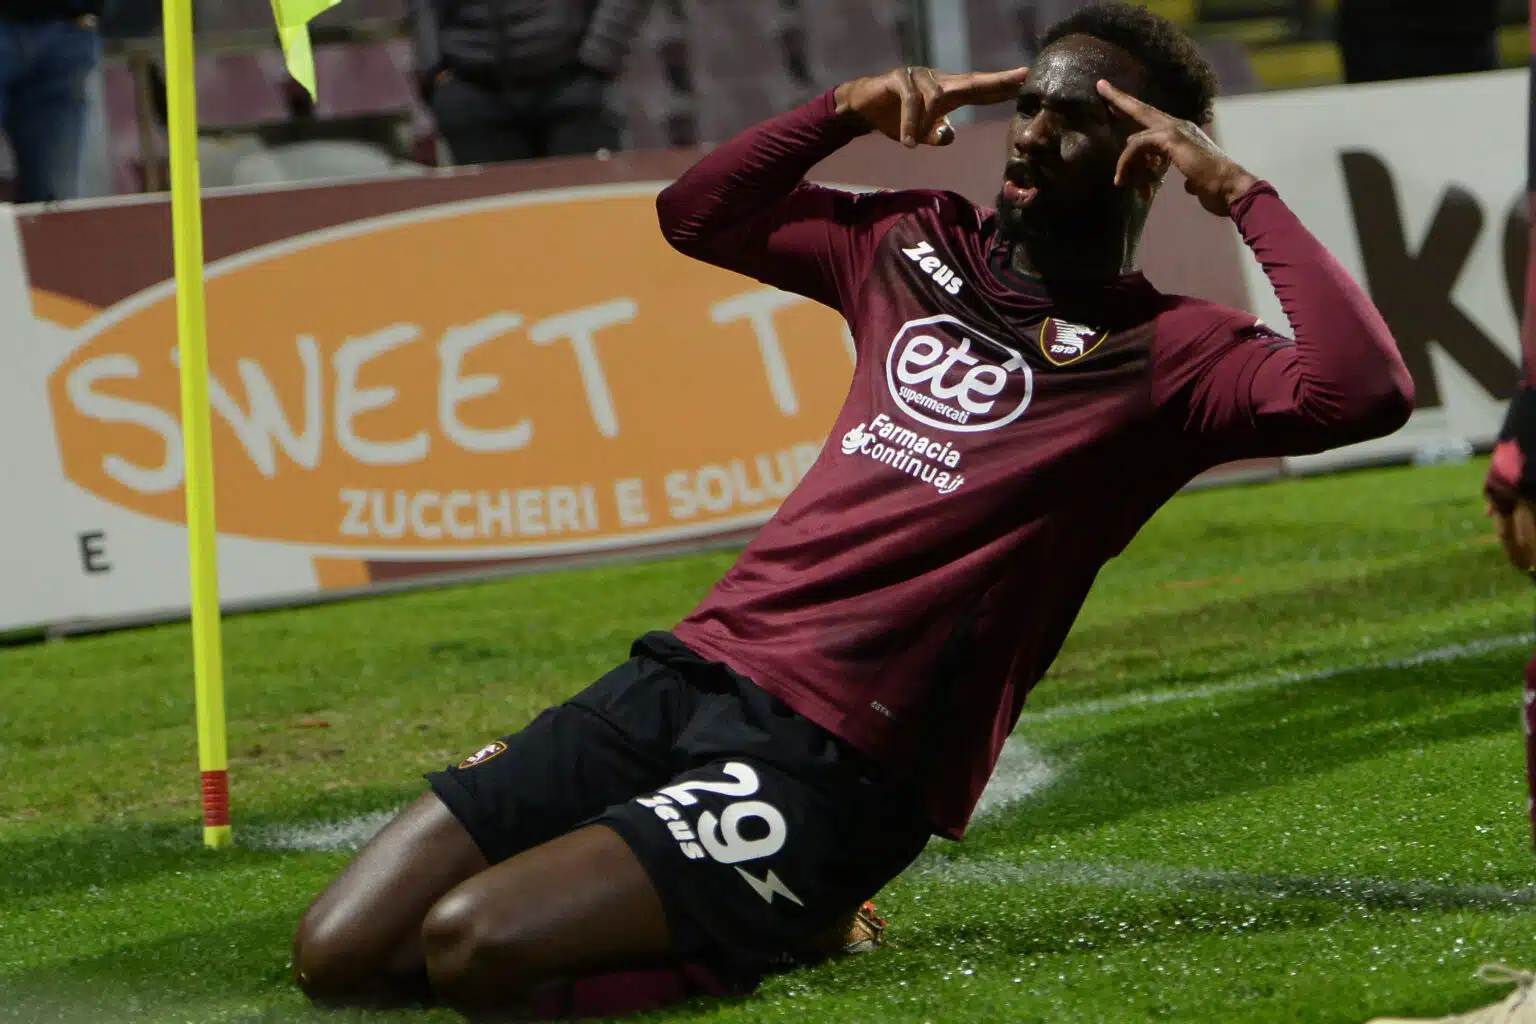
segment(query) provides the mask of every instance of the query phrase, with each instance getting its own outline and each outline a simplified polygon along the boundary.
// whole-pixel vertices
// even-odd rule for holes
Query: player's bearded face
[[[1127,191],[1114,185],[1115,168],[1130,132],[1124,120],[1115,117],[1096,89],[1099,78],[1120,82],[1141,77],[1135,60],[1116,47],[1088,37],[1071,35],[1048,48],[1037,60],[1017,102],[1015,115],[1008,135],[1007,156],[997,205],[1002,233],[1015,241],[1067,233],[1076,237],[1123,233]],[[1068,237],[1054,237],[1054,244],[1069,243]]]

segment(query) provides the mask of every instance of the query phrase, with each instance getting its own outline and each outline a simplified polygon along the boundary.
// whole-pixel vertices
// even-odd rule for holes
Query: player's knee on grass
[[[547,1004],[555,987],[575,980],[582,972],[571,965],[558,949],[562,945],[526,922],[491,910],[469,892],[454,892],[437,903],[421,926],[421,946],[427,962],[427,975],[438,1002],[467,1015],[482,1013],[524,1013]]]
[[[444,1003],[462,1011],[504,1008],[527,1000],[546,972],[538,952],[539,938],[520,927],[516,920],[494,919],[472,894],[459,890],[442,899],[428,914],[422,927],[422,945],[432,989]]]
[[[312,1001],[325,1005],[382,1007],[419,1005],[432,1000],[420,949],[421,923],[428,909],[445,893],[486,866],[483,856],[462,826],[435,796],[426,794],[376,835],[337,879],[307,909],[296,931],[292,953],[295,981]]]
[[[312,906],[301,922],[295,937],[292,956],[294,980],[309,999],[318,1004],[334,1004],[352,1001],[363,994],[377,965],[366,962],[348,939],[323,912]]]
[[[427,913],[421,929],[421,947],[432,989],[440,1001],[462,1012],[503,1011],[526,1004],[551,982],[564,982],[595,973],[645,968],[670,959],[672,948],[662,904],[646,872],[623,839],[610,829],[601,825],[586,827],[527,851],[472,878],[442,897]]]
[[[292,959],[294,981],[313,1003],[324,1006],[350,1006],[385,1008],[414,1005],[430,1001],[423,971],[394,963],[389,955],[378,952],[378,939],[358,935],[351,929],[352,923],[312,906],[300,924],[294,940]]]

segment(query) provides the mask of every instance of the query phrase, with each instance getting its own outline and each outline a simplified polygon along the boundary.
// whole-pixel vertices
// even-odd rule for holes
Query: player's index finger
[[[973,72],[948,76],[943,83],[945,93],[964,103],[990,103],[1013,99],[1017,91],[1027,79],[1029,68],[1021,67],[1001,72]]]
[[[1098,83],[1098,90],[1114,107],[1146,128],[1156,127],[1172,119],[1158,109],[1119,89],[1106,80],[1101,79]]]

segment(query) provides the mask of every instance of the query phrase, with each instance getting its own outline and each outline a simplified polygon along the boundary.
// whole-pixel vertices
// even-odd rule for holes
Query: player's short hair
[[[1154,97],[1142,97],[1172,116],[1201,124],[1209,123],[1218,86],[1216,75],[1194,41],[1173,22],[1138,5],[1120,0],[1101,0],[1080,9],[1049,27],[1039,40],[1036,52],[1070,35],[1083,34],[1126,50],[1144,66]]]

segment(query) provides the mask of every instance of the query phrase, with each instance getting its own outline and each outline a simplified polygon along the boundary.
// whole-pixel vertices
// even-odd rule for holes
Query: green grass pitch
[[[771,980],[748,1001],[691,1005],[660,1016],[665,1021],[1361,1021],[1381,1013],[1431,1015],[1469,1008],[1504,994],[1472,978],[1484,960],[1536,967],[1536,864],[1525,809],[1519,687],[1531,623],[1530,585],[1503,564],[1478,499],[1482,462],[1459,466],[1379,471],[1179,496],[1104,573],[1059,661],[1031,700],[991,804],[962,844],[938,842],[878,900],[891,922],[888,946],[875,954]],[[179,625],[0,651],[0,1020],[228,1022],[397,1019],[314,1013],[287,981],[289,941],[297,916],[347,859],[346,850],[287,849],[322,825],[388,811],[421,791],[420,773],[461,757],[575,690],[622,658],[635,634],[674,622],[730,563],[712,555],[235,618],[225,623],[235,850],[200,848],[188,628]]]

